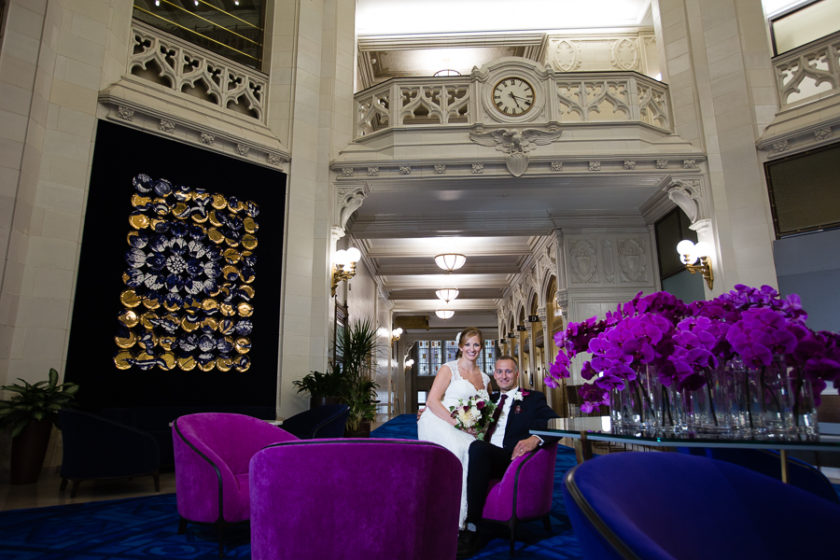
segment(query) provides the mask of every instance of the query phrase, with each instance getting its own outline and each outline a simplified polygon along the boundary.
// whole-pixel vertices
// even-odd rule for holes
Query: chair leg
[[[225,533],[224,526],[224,522],[220,522],[216,524],[217,529],[217,533],[219,544],[219,559],[222,560],[224,556],[224,539]]]
[[[515,556],[515,539],[517,522],[515,514],[511,519],[509,523],[510,537],[510,556]]]

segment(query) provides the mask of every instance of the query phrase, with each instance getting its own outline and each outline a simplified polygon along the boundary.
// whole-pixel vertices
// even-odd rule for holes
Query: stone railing
[[[174,37],[134,19],[132,26],[133,37],[128,69],[130,74],[153,82],[180,93],[216,106],[219,110],[236,115],[244,115],[264,125],[268,76],[250,68],[236,63],[193,44]]]
[[[781,110],[840,93],[840,30],[830,35],[797,48],[773,58],[773,63]]]
[[[545,91],[549,93],[543,116],[538,119],[544,122],[605,124],[632,122],[643,123],[666,132],[673,131],[668,85],[634,72],[593,72],[559,73],[548,72]],[[431,78],[403,78],[393,79],[355,94],[356,117],[355,134],[357,138],[390,128],[407,129],[432,126],[459,126],[493,122],[478,98],[483,86],[475,73],[471,76]]]

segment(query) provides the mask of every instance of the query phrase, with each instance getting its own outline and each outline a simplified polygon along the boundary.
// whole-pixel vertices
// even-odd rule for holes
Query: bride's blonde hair
[[[456,341],[459,348],[463,345],[465,340],[470,337],[475,336],[479,336],[480,346],[483,346],[484,341],[482,331],[476,327],[468,327],[463,330],[459,333]]]

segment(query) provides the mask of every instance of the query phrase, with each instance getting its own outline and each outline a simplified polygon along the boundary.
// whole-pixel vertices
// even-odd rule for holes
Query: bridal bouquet
[[[449,409],[452,417],[456,419],[456,428],[475,435],[476,439],[483,440],[488,429],[493,420],[493,414],[496,408],[496,404],[491,401],[487,391],[479,391],[479,393],[466,399],[459,399],[457,406],[450,406]]]

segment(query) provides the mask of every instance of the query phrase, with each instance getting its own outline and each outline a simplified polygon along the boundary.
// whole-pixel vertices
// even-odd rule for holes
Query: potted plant
[[[370,433],[370,423],[374,420],[376,412],[376,401],[377,397],[376,386],[374,382],[364,377],[356,380],[348,387],[345,398],[349,410],[346,431],[346,435],[352,437],[367,437]]]
[[[325,372],[313,371],[298,380],[293,381],[293,384],[299,393],[310,393],[310,409],[326,404],[331,404],[341,402],[342,395],[346,392],[344,387],[345,381],[341,371],[341,368],[335,365],[331,365],[331,371]]]
[[[372,360],[376,345],[376,330],[368,319],[352,322],[342,333],[336,342],[340,355],[340,370],[344,381],[342,401],[348,404],[349,408],[347,427],[347,435],[355,436],[368,435],[370,430],[370,422],[375,418],[377,394],[376,385],[370,378]]]
[[[37,481],[43,462],[52,427],[59,410],[72,402],[79,387],[74,383],[58,384],[58,372],[51,367],[48,379],[31,384],[19,378],[22,384],[6,385],[0,387],[4,390],[16,394],[9,399],[0,401],[0,425],[11,430],[12,440],[10,482],[14,484],[23,484]]]

